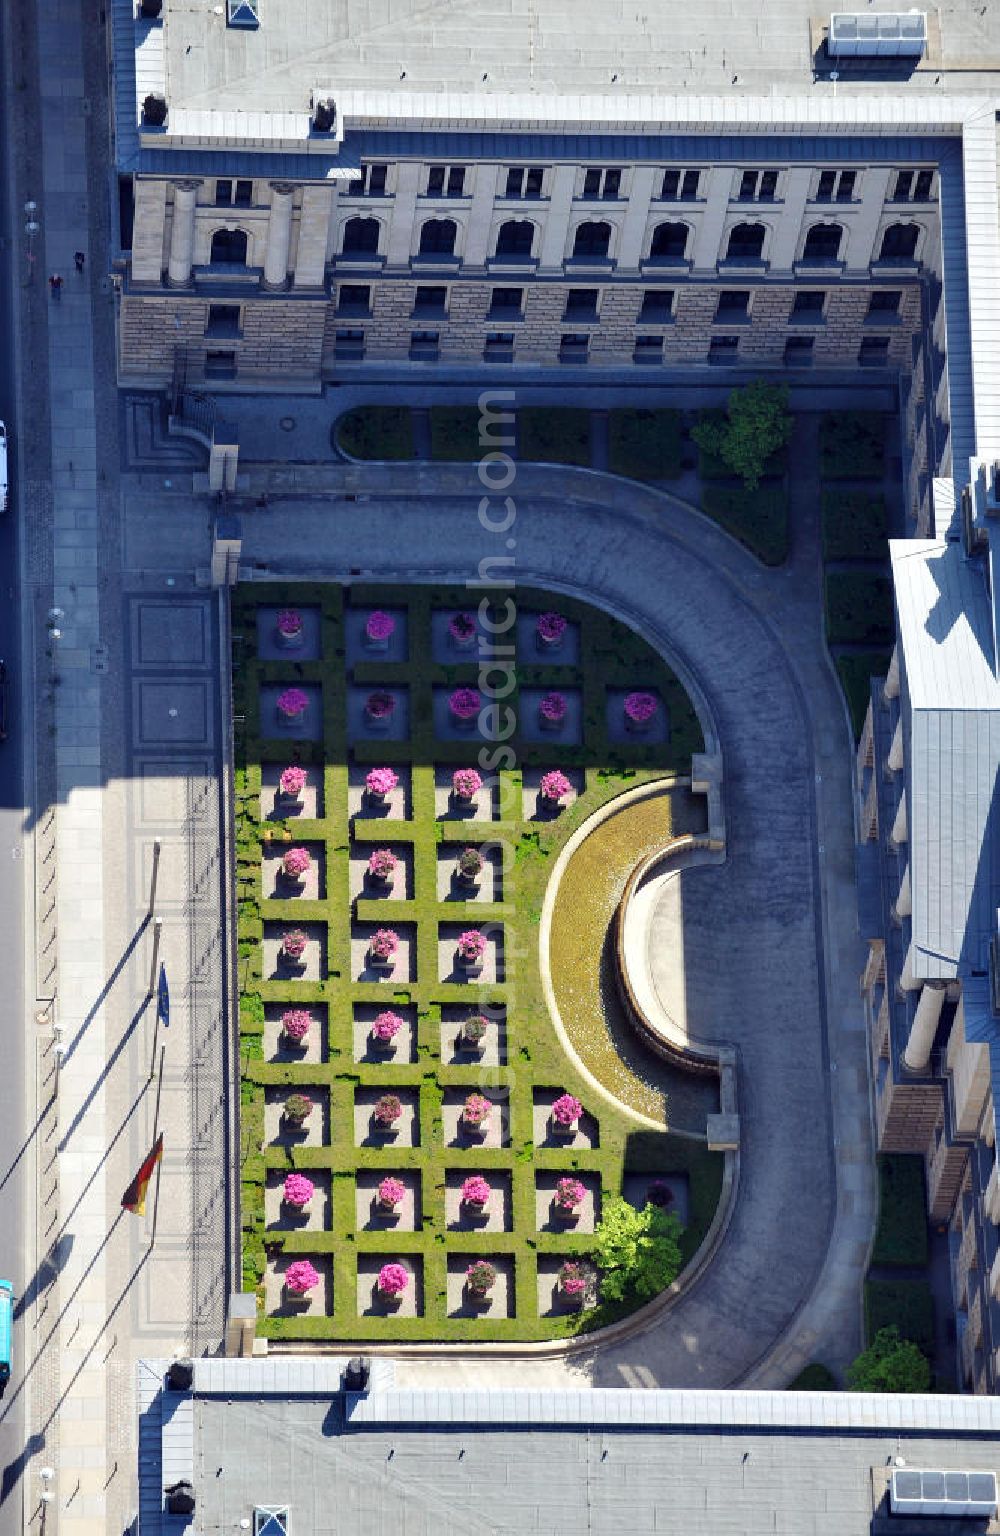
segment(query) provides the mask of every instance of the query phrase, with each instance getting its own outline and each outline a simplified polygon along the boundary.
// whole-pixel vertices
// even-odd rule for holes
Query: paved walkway
[[[818,556],[819,514],[796,528],[790,567],[770,573],[690,509],[641,488],[592,474],[521,465],[511,492],[518,502],[514,578],[600,596],[697,675],[715,711],[722,739],[730,858],[723,870],[701,876],[710,897],[694,895],[684,943],[703,957],[701,1008],[721,1015],[717,1035],[740,1043],[744,1148],[739,1206],[720,1253],[703,1280],[651,1334],[568,1367],[598,1385],[784,1384],[809,1357],[841,1366],[860,1345],[860,1284],[874,1215],[863,1020],[856,990],[861,958],[856,922],[849,735],[843,702],[823,645]],[[506,543],[480,527],[468,469],[424,466],[328,470],[328,488],[369,493],[363,512],[339,500],[290,500],[246,517],[244,557],[294,575],[379,575],[389,579],[466,577]],[[438,1364],[413,1363],[414,1379],[443,1373],[473,1380],[505,1369],[499,1362],[460,1361],[453,1355]],[[544,1382],[565,1377],[559,1365],[510,1365],[510,1379]]]

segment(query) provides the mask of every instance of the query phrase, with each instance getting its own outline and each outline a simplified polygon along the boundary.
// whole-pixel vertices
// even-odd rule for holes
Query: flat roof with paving
[[[255,31],[226,27],[224,8],[213,0],[190,0],[190,4],[164,6],[165,71],[168,100],[182,108],[269,112],[306,110],[313,87],[328,87],[334,97],[346,90],[390,89],[397,94],[417,92],[494,94],[665,93],[684,91],[778,94],[807,87],[813,78],[816,41],[831,12],[813,0],[700,0],[696,5],[666,4],[635,6],[624,0],[448,0],[430,8],[421,0],[297,0],[259,5],[261,24]],[[841,64],[842,92],[850,78],[864,89],[977,89],[994,84],[1000,64],[1000,7],[977,0],[952,0],[940,8],[928,6],[928,54],[916,72],[892,59]],[[900,1],[838,7],[873,12],[907,9]]]

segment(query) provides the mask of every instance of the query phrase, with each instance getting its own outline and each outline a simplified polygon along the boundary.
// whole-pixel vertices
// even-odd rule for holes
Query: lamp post
[[[33,282],[34,274],[34,252],[33,245],[34,237],[40,227],[35,217],[37,210],[37,203],[30,199],[24,203],[25,225],[25,230],[27,237],[27,248],[26,257],[28,274],[27,279],[28,283]]]

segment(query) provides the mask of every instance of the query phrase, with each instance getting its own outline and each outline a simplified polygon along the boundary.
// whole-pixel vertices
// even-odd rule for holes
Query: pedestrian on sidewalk
[[[61,298],[61,290],[63,282],[62,278],[57,272],[50,276],[49,280],[50,288],[53,299],[58,300]]]
[[[82,274],[84,270],[85,260],[85,253],[77,250],[74,254],[74,262],[77,274]]]

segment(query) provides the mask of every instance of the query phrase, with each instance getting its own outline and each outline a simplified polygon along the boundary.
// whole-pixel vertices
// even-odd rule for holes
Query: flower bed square
[[[464,902],[489,903],[503,901],[503,880],[500,845],[459,842],[440,844],[437,851],[437,898],[439,902]],[[470,848],[479,855],[483,865],[476,871],[474,857],[462,858]]]
[[[351,756],[348,766],[348,788],[347,807],[349,815],[369,822],[409,820],[411,816],[411,772],[408,766],[391,760],[391,751],[383,757],[379,754],[376,762],[360,761]]]
[[[418,1111],[418,1096],[416,1088],[400,1087],[387,1082],[383,1087],[360,1087],[355,1090],[354,1107],[354,1140],[357,1147],[383,1147],[388,1149],[418,1146],[420,1141],[420,1129]],[[401,1112],[395,1120],[380,1129],[376,1121],[376,1105],[387,1094],[399,1099]]]
[[[581,1298],[568,1295],[560,1286],[560,1276],[567,1259],[561,1255],[539,1254],[537,1261],[537,1307],[540,1316],[553,1318],[577,1314],[596,1305],[599,1295],[597,1275],[593,1265],[585,1261],[581,1268],[587,1280],[587,1286]]]
[[[349,894],[353,901],[398,902],[412,899],[414,887],[413,876],[413,853],[411,845],[380,838],[373,840],[352,840],[350,848],[349,869]],[[390,854],[396,865],[390,868],[392,860],[383,858],[384,853]],[[386,924],[394,926],[391,918],[386,917]],[[379,855],[372,868],[372,856]]]
[[[348,607],[344,615],[344,632],[346,647],[346,662],[349,667],[373,661],[399,663],[408,660],[408,622],[405,608],[393,605],[378,606]]]
[[[262,873],[262,887],[264,900],[297,901],[315,901],[325,899],[326,891],[325,873],[326,853],[324,844],[314,841],[301,841],[294,838],[290,841],[274,840],[264,845]],[[308,859],[308,863],[301,857],[303,850]]]
[[[292,824],[298,820],[320,820],[324,815],[322,771],[314,765],[301,764],[304,777],[303,787],[294,796],[283,793],[280,782],[284,770],[293,763],[290,753],[288,762],[267,762],[261,765],[261,808],[263,817],[270,821],[286,821]]]
[[[518,731],[524,741],[535,743],[551,743],[555,746],[578,745],[583,741],[582,694],[579,689],[562,687],[548,688],[524,687],[520,689],[518,705]]]
[[[264,1119],[265,1145],[284,1147],[317,1147],[330,1144],[329,1094],[311,1085],[304,1091],[312,1106],[306,1118],[301,1120],[292,1120],[285,1114],[285,1106],[292,1094],[298,1091],[295,1086],[270,1087],[265,1088]],[[315,1058],[320,1059],[318,1049]]]
[[[284,1192],[287,1170],[269,1170],[265,1185],[265,1222],[268,1230],[287,1232],[296,1231],[320,1231],[328,1228],[330,1219],[330,1177],[328,1173],[310,1169],[307,1174],[303,1174],[313,1186],[313,1192],[306,1206],[301,1207],[285,1199]]]
[[[585,774],[581,769],[525,766],[522,775],[522,816],[524,820],[550,822],[565,814],[585,790]],[[569,788],[557,796],[542,793],[543,781],[547,792],[561,789],[561,782],[553,775],[561,775],[562,779],[568,781]]]
[[[651,1174],[625,1173],[622,1180],[622,1196],[638,1210],[642,1210],[648,1201],[676,1214],[684,1227],[688,1226],[690,1219],[689,1179],[686,1174],[674,1172],[655,1172]]]
[[[322,740],[323,727],[322,689],[319,684],[290,680],[279,683],[261,683],[258,698],[260,736],[266,739],[293,742],[317,742]],[[305,696],[306,703],[299,713],[290,714],[278,709],[278,701],[292,690]],[[285,704],[294,704],[301,701],[294,698]]]
[[[546,1171],[536,1174],[535,1185],[536,1196],[535,1203],[536,1225],[540,1232],[561,1232],[592,1233],[600,1214],[600,1178],[594,1174],[572,1170],[567,1173]],[[576,1214],[561,1215],[556,1203],[559,1182],[568,1178],[583,1186],[583,1197],[574,1208]]]
[[[351,975],[356,981],[380,983],[386,985],[401,985],[416,979],[416,931],[413,924],[387,920],[382,924],[358,922],[351,925]],[[394,952],[383,962],[371,950],[377,934],[387,932],[396,935],[397,944]]]
[[[353,743],[376,743],[380,741],[406,741],[410,736],[409,687],[395,684],[384,686],[373,683],[362,685],[352,684],[348,686],[346,702],[346,720],[348,739]]]
[[[537,1146],[553,1147],[557,1146],[565,1149],[596,1148],[599,1144],[599,1128],[597,1120],[585,1107],[579,1118],[575,1132],[570,1137],[554,1134],[552,1123],[552,1106],[562,1095],[562,1089],[535,1089],[533,1093],[533,1131],[534,1141]]]
[[[416,1008],[401,1004],[389,998],[385,1004],[356,1002],[353,1006],[353,1053],[355,1061],[372,1064],[395,1065],[408,1064],[417,1060],[416,1037]],[[392,1034],[393,1022],[386,1015],[394,1016],[399,1022],[399,1028]],[[376,1020],[381,1021],[376,1029]]]
[[[325,923],[297,920],[290,917],[283,921],[265,921],[263,925],[262,963],[265,977],[271,980],[291,983],[323,980],[326,975],[327,929]],[[306,941],[300,956],[294,958],[288,951],[287,946],[292,934],[304,934]]]
[[[266,1261],[264,1284],[264,1298],[267,1314],[279,1318],[319,1318],[333,1316],[333,1268],[331,1256],[323,1254],[304,1254],[297,1252],[278,1252]],[[305,1295],[296,1298],[290,1294],[286,1286],[285,1278],[290,1265],[306,1258],[317,1273],[319,1283]]]
[[[662,744],[669,740],[669,719],[665,705],[656,690],[639,685],[635,689],[612,688],[606,689],[606,726],[609,741],[619,744],[632,741],[637,747]],[[630,720],[627,707],[628,700],[654,700],[652,711],[645,719]],[[642,702],[632,706],[638,716],[645,713]]]
[[[482,784],[472,795],[459,795],[454,788],[454,777],[456,769],[480,771],[476,768],[478,749],[471,742],[468,757],[454,764],[436,766],[434,772],[434,790],[435,814],[438,820],[453,821],[488,821],[498,819],[500,814],[498,787],[493,778],[485,773],[478,773]]]
[[[317,1065],[326,1061],[328,1050],[327,1005],[308,1002],[298,1002],[290,997],[287,1001],[265,1004],[262,1045],[264,1060],[278,1064],[300,1063],[306,1065]],[[292,1012],[308,1014],[309,1023],[305,1033],[301,1035],[297,1025],[294,1034],[286,1033],[283,1021],[285,1015]]]
[[[558,666],[577,667],[580,662],[580,624],[566,619],[556,599],[550,609],[534,610],[518,606],[516,626],[517,659],[520,664],[530,666]],[[559,624],[552,619],[553,613],[566,624],[558,636]]]
[[[258,659],[265,661],[316,661],[322,656],[321,627],[321,609],[317,606],[288,603],[281,605],[260,604],[256,611],[256,650]],[[300,622],[297,631],[294,622],[296,616]]]
[[[492,985],[504,981],[503,925],[495,920],[470,920],[468,924],[456,922],[438,924],[438,980],[461,984]],[[480,936],[485,943],[480,956],[464,958],[460,950],[468,934]]]
[[[514,1259],[508,1255],[461,1253],[449,1253],[447,1263],[447,1316],[458,1318],[476,1318],[484,1321],[500,1317],[509,1318],[515,1315]],[[480,1299],[469,1288],[467,1270],[479,1259],[486,1259],[496,1272],[495,1280],[486,1295]]]
[[[510,1115],[507,1100],[486,1095],[492,1102],[491,1113],[478,1132],[463,1120],[463,1109],[469,1093],[473,1091],[471,1084],[468,1088],[444,1088],[441,1112],[444,1146],[475,1152],[483,1148],[494,1148],[510,1145]]]
[[[423,1291],[423,1258],[417,1253],[381,1252],[377,1254],[359,1254],[357,1272],[357,1310],[359,1315],[371,1317],[393,1317],[412,1318],[422,1316],[424,1308]],[[408,1283],[394,1304],[379,1292],[377,1279],[386,1262],[400,1263],[408,1273]]]
[[[480,599],[478,595],[470,595],[468,602],[443,609],[432,609],[430,615],[430,649],[433,662],[447,667],[466,661],[478,666],[480,638],[487,646],[499,642],[499,637],[491,638],[481,625],[478,612]]]
[[[493,1002],[476,1000],[464,1005],[445,1004],[441,1006],[440,1049],[442,1062],[450,1065],[491,1067],[505,1064],[508,1060],[506,1009]],[[469,1020],[481,1016],[487,1021],[484,1031],[478,1028],[468,1031],[465,1027]],[[470,1038],[479,1033],[479,1040]]]
[[[355,1186],[355,1225],[358,1231],[414,1231],[420,1229],[421,1191],[421,1178],[419,1173],[409,1170],[379,1169],[375,1170],[358,1170]],[[379,1190],[386,1180],[395,1180],[404,1190],[401,1197],[390,1211],[387,1203],[379,1199]]]
[[[490,1167],[482,1174],[490,1188],[489,1197],[481,1210],[477,1206],[463,1200],[463,1187],[470,1178],[469,1170],[462,1169],[449,1169],[445,1176],[445,1219],[448,1230],[471,1232],[494,1232],[511,1231],[513,1227],[512,1200],[511,1196],[512,1182],[511,1173]]]

